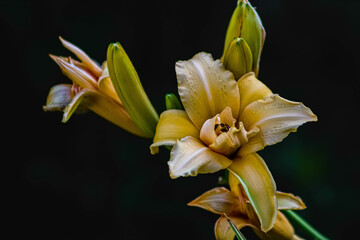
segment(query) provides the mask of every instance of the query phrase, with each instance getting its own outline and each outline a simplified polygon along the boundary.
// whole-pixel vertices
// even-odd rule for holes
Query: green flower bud
[[[175,94],[171,93],[172,94],[166,94],[165,99],[166,108],[167,110],[172,109],[176,109],[183,110],[182,104],[181,103],[178,98],[177,98]]]
[[[156,125],[159,119],[158,115],[147,96],[141,84],[140,80],[136,71],[125,51],[119,43],[109,44],[107,55],[107,61],[110,78],[114,86],[116,93],[130,116],[139,128],[147,137],[152,138],[155,134]]]
[[[235,38],[229,45],[227,49],[223,58],[223,63],[225,68],[233,73],[235,80],[237,80],[243,76],[245,74],[252,71],[252,66],[253,60],[252,53],[249,46],[243,38]]]
[[[226,34],[224,47],[223,58],[226,53],[227,49],[234,38],[243,38],[246,42],[250,48],[252,53],[252,71],[258,76],[260,57],[264,42],[265,38],[265,31],[260,18],[257,13],[248,0],[239,0],[237,6],[234,11],[229,24]]]

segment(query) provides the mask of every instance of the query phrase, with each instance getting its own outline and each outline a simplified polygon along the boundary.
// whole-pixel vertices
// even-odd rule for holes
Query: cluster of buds
[[[265,31],[260,18],[255,9],[253,8],[248,0],[239,0],[231,18],[226,34],[223,54],[222,59],[225,68],[229,70],[233,73],[236,80],[238,79],[248,72],[254,72],[257,77],[259,70],[260,57],[265,39]]]

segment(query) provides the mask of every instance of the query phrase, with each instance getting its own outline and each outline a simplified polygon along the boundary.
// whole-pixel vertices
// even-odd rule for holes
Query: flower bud
[[[234,38],[243,38],[249,46],[252,53],[252,71],[258,76],[260,57],[265,38],[265,31],[260,18],[257,13],[248,0],[239,0],[237,6],[234,11],[229,24],[226,35],[225,40],[223,58],[227,50]]]
[[[224,55],[223,60],[224,67],[228,70],[229,70],[233,73],[235,80],[239,79],[245,74],[252,71],[252,67],[253,59],[252,54],[250,48],[246,42],[243,38],[235,38],[229,45]]]
[[[177,98],[175,94],[171,93],[172,94],[166,94],[165,99],[166,108],[167,110],[174,109],[183,110],[182,104],[181,103],[178,98]]]
[[[107,61],[110,78],[114,86],[116,92],[121,101],[128,113],[139,128],[147,137],[152,138],[155,134],[156,126],[159,118],[157,113],[153,107],[142,86],[140,80],[136,71],[125,51],[119,43],[109,44],[107,55]]]

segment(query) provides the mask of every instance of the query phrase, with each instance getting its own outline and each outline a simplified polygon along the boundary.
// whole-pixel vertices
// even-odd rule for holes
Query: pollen
[[[214,129],[217,135],[219,135],[224,132],[228,132],[230,128],[231,127],[227,124],[225,123],[221,123],[219,124],[215,124]]]

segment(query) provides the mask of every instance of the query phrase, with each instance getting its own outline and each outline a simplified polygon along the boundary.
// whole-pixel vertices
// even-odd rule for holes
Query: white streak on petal
[[[195,176],[200,173],[212,173],[218,171],[227,167],[233,162],[226,157],[220,154],[214,152],[208,148],[203,145],[200,141],[192,137],[186,137],[177,141],[171,152],[171,156],[168,163],[170,171],[170,178],[176,178],[182,176]]]

